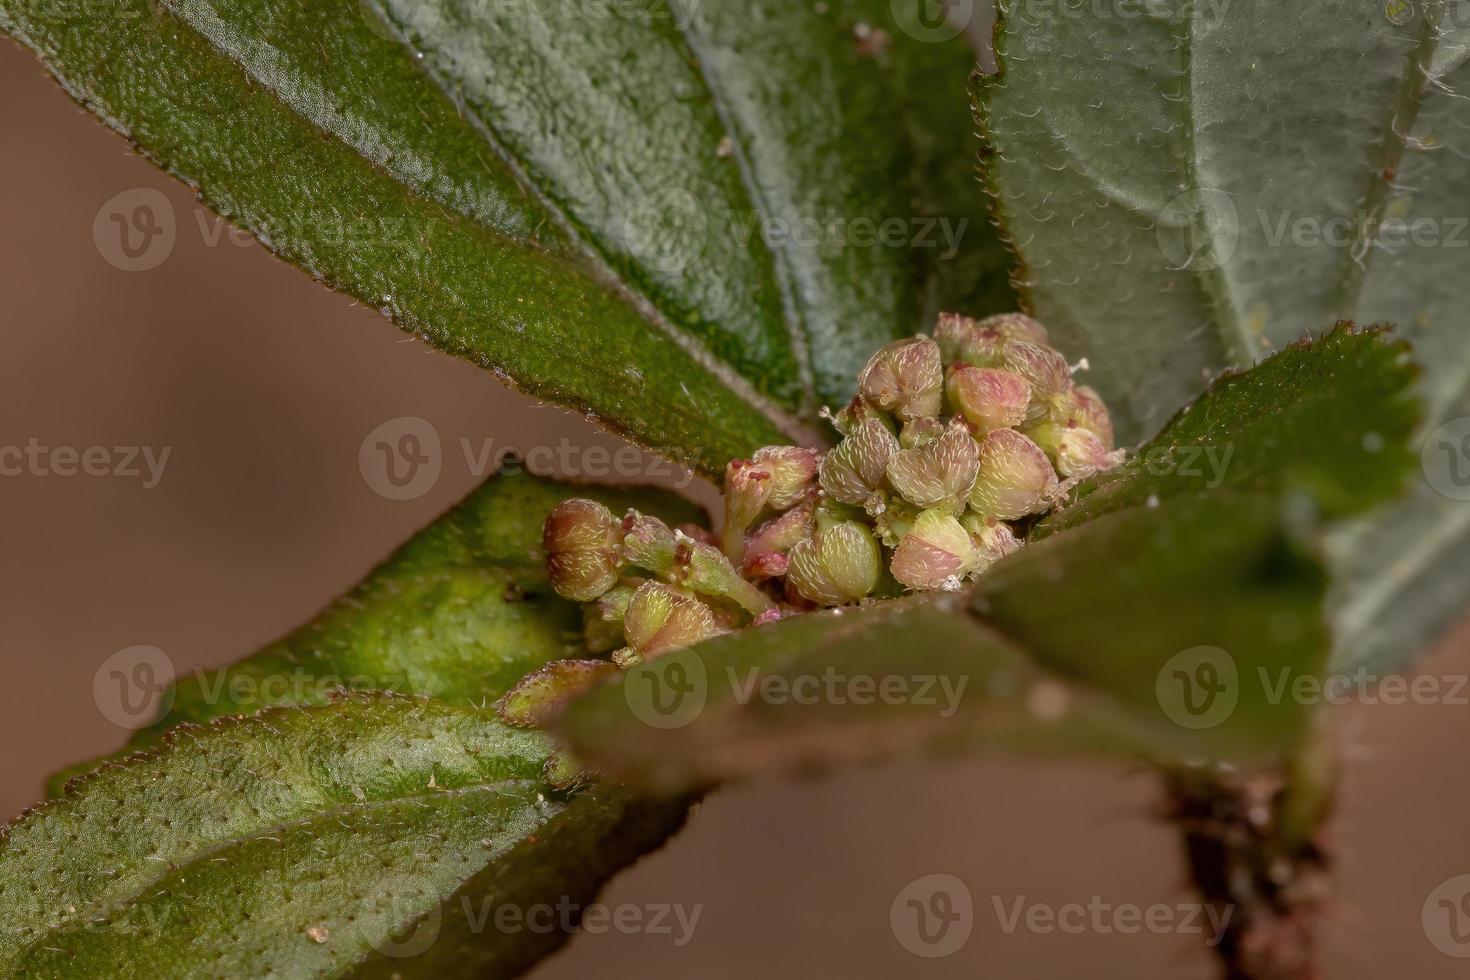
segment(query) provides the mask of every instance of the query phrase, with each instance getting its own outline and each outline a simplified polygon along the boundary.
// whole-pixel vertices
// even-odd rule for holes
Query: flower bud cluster
[[[828,453],[792,446],[768,447],[728,465],[725,478],[725,522],[717,537],[692,526],[677,528],[635,510],[619,517],[589,499],[566,500],[548,517],[543,535],[551,581],[558,594],[584,603],[587,647],[624,667],[747,625],[818,607],[835,607],[909,591],[954,590],[1021,546],[1024,523],[1056,506],[1076,482],[1121,462],[1107,410],[1094,390],[1074,383],[1072,370],[1037,321],[1017,313],[981,320],[945,313],[932,335],[898,340],[876,352],[859,375],[857,397],[829,418],[842,438]]]

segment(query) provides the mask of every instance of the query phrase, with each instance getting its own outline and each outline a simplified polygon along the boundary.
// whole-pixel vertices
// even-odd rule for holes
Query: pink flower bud
[[[1126,456],[1122,450],[1109,451],[1101,438],[1092,432],[1074,424],[1063,425],[1053,422],[1044,422],[1026,430],[1027,434],[1045,451],[1062,477],[1081,480],[1119,465]]]
[[[848,521],[835,524],[793,547],[789,555],[788,587],[810,602],[824,606],[836,606],[854,602],[870,594],[876,587],[881,568],[881,550],[868,528],[857,522]]]
[[[782,576],[786,574],[787,565],[786,554],[798,542],[812,536],[815,530],[813,502],[807,501],[770,520],[756,529],[747,539],[742,572],[748,577],[756,579]]]
[[[981,330],[994,332],[1008,341],[1021,341],[1044,346],[1050,345],[1047,332],[1041,323],[1029,316],[1018,312],[993,315],[980,320],[976,326]]]
[[[625,630],[629,646],[643,657],[651,657],[675,649],[687,647],[725,632],[710,607],[696,598],[662,583],[648,582],[638,588],[629,603],[625,618]]]
[[[1053,398],[1049,420],[1063,425],[1073,425],[1091,432],[1098,437],[1107,451],[1114,448],[1114,429],[1108,410],[1097,392],[1089,386],[1075,386]]]
[[[1059,394],[1072,385],[1071,370],[1065,358],[1058,352],[1047,346],[1021,341],[1007,342],[1002,354],[1002,367],[1022,376],[1032,386],[1034,395],[1047,396]]]
[[[1058,478],[1045,452],[1027,436],[1011,429],[999,429],[989,434],[981,443],[979,452],[980,472],[969,496],[969,505],[979,516],[1003,520],[1013,520],[1050,509],[1058,486]]]
[[[978,446],[963,422],[955,419],[938,439],[920,447],[902,450],[891,459],[886,472],[888,481],[904,499],[921,508],[938,508],[957,515],[964,508],[966,500],[976,479],[979,467]]]
[[[943,370],[939,347],[933,339],[921,336],[894,342],[879,350],[870,360],[859,377],[859,390],[863,398],[879,409],[893,413],[903,420],[938,415],[940,410],[943,381]]]
[[[958,590],[964,577],[974,568],[977,556],[969,534],[953,515],[939,510],[927,510],[920,514],[893,554],[890,568],[895,579],[908,588],[915,590]]]
[[[970,424],[976,435],[982,437],[993,430],[1014,427],[1025,420],[1032,393],[1031,385],[1021,375],[1002,369],[957,365],[950,370],[946,391],[950,405]]]
[[[606,507],[592,500],[573,498],[557,506],[548,517],[543,527],[543,544],[547,552],[547,567],[552,586],[560,595],[575,601],[592,601],[616,584],[620,566],[621,525]]]
[[[820,486],[826,494],[839,502],[860,506],[869,506],[881,491],[888,463],[899,450],[898,439],[877,420],[868,419],[823,458],[819,473]]]

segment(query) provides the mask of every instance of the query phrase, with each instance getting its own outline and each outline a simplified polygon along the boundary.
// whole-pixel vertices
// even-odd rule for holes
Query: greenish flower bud
[[[859,391],[864,399],[881,410],[894,413],[900,420],[905,420],[938,415],[940,411],[943,381],[943,369],[939,346],[932,338],[920,336],[894,342],[879,350],[870,360],[859,376]]]
[[[1057,351],[1047,346],[1023,341],[1007,342],[1002,352],[1001,366],[1019,375],[1029,382],[1036,396],[1051,396],[1059,394],[1072,385],[1071,370],[1065,358]]]
[[[494,705],[497,715],[508,725],[527,728],[541,727],[560,714],[568,702],[607,676],[618,673],[617,665],[601,660],[563,660],[547,664],[523,678]]]
[[[1114,448],[1114,429],[1108,410],[1097,392],[1089,386],[1074,386],[1052,399],[1049,420],[1064,425],[1073,425],[1091,432],[1098,437],[1107,451]]]
[[[993,315],[981,320],[975,325],[982,331],[995,333],[1008,341],[1022,341],[1038,345],[1049,346],[1049,337],[1043,325],[1031,317],[1018,312]]]
[[[845,407],[834,414],[824,408],[821,414],[830,421],[841,436],[851,435],[862,423],[870,419],[878,421],[891,432],[895,431],[895,425],[891,417],[871,405],[858,395]]]
[[[1014,430],[1001,429],[990,433],[981,443],[979,450],[980,473],[969,495],[969,505],[980,517],[1013,520],[1049,509],[1055,501],[1059,482],[1048,455],[1027,436]]]
[[[588,650],[596,654],[603,654],[617,649],[625,644],[623,621],[627,605],[640,581],[633,580],[620,582],[592,603],[583,607],[584,636]]]
[[[788,567],[787,553],[799,542],[812,536],[815,531],[814,504],[807,500],[760,526],[748,537],[745,546],[745,557],[742,566],[743,575],[755,579],[780,577],[785,575]]]
[[[551,584],[557,593],[571,600],[584,602],[596,599],[616,583],[620,566],[621,525],[606,507],[592,500],[573,498],[558,505],[547,518],[543,530],[543,544],[547,553],[547,566]]]
[[[801,598],[821,606],[837,606],[854,602],[869,595],[876,587],[881,569],[881,549],[868,528],[858,522],[838,523],[797,544],[790,551],[787,584]]]
[[[947,427],[945,422],[935,416],[912,420],[904,424],[899,435],[900,447],[904,449],[916,448],[934,442],[943,435]]]
[[[886,472],[888,481],[905,500],[921,508],[936,508],[954,514],[963,510],[979,470],[979,448],[964,423],[955,418],[937,440],[916,448],[902,450],[891,459]]]
[[[774,605],[767,596],[740,576],[723,553],[712,546],[680,534],[675,555],[673,580],[676,584],[702,595],[731,600],[754,616],[767,612]]]
[[[920,514],[893,554],[890,569],[895,579],[908,588],[915,590],[956,590],[975,566],[978,556],[969,534],[954,516],[941,510],[926,510]]]
[[[842,503],[880,509],[882,504],[881,491],[888,463],[899,450],[898,439],[877,420],[868,419],[823,458],[818,477],[822,490],[829,496]]]
[[[992,431],[1017,426],[1026,419],[1032,395],[1031,384],[1019,374],[1003,369],[978,367],[962,364],[951,368],[945,387],[950,406],[968,422],[977,437],[982,437]]]
[[[663,521],[630,508],[622,523],[622,546],[624,558],[628,563],[665,578],[672,572],[676,548],[675,532]]]
[[[1101,438],[1094,433],[1075,424],[1061,424],[1047,421],[1024,430],[1046,453],[1062,476],[1069,479],[1080,480],[1119,465],[1126,454],[1121,450],[1109,451]]]
[[[638,588],[629,603],[625,617],[625,633],[629,646],[642,658],[650,658],[674,649],[686,647],[726,632],[719,624],[713,610],[702,601],[663,583],[648,582]]]

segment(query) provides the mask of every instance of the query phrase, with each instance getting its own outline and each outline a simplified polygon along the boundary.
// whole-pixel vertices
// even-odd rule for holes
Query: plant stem
[[[1225,924],[1215,949],[1227,980],[1321,980],[1315,945],[1315,928],[1330,887],[1330,850],[1325,827],[1332,808],[1335,785],[1335,755],[1326,731],[1319,727],[1283,765],[1272,771],[1245,772],[1219,769],[1174,770],[1166,775],[1170,819],[1181,827],[1188,864],[1196,889]]]

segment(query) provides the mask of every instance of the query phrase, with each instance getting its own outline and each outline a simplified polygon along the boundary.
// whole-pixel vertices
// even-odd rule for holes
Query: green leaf
[[[1403,342],[1390,342],[1379,329],[1360,333],[1344,323],[1318,342],[1297,342],[1247,372],[1226,374],[1167,424],[1162,432],[1131,455],[1125,464],[1080,486],[1069,504],[1043,521],[1037,530],[1043,534],[1077,526],[1114,510],[1152,505],[1176,497],[1217,492],[1241,492],[1271,496],[1294,490],[1308,490],[1316,504],[1331,518],[1354,514],[1395,498],[1414,462],[1409,446],[1420,407],[1412,392],[1416,373]]]
[[[1281,681],[1313,676],[1322,668],[1328,639],[1320,617],[1326,578],[1273,498],[1218,495],[1177,500],[1153,509],[1126,509],[1028,547],[995,567],[972,595],[880,602],[861,609],[808,614],[711,641],[654,659],[573,704],[557,726],[579,757],[641,784],[677,790],[736,776],[881,758],[922,748],[950,751],[987,745],[1112,754],[1172,761],[1200,757],[1248,759],[1272,756],[1296,743],[1308,712],[1280,688]]]
[[[32,810],[0,835],[0,892],[7,910],[7,928],[0,932],[0,970],[4,975],[137,978],[167,975],[340,976],[368,956],[392,959],[400,976],[428,976],[425,953],[455,940],[449,904],[493,879],[493,901],[585,903],[605,876],[671,834],[684,817],[682,802],[656,806],[611,789],[569,799],[547,797],[539,777],[548,749],[541,735],[505,728],[486,710],[379,694],[358,694],[324,706],[270,711],[254,718],[178,729],[158,748],[128,758],[72,785],[65,797]],[[511,976],[562,941],[566,935],[489,930],[476,937],[474,957],[496,976]],[[587,870],[565,877],[542,870],[567,864],[574,853],[591,862]],[[599,858],[591,843],[610,828],[622,834],[617,846]],[[544,854],[554,841],[561,855]]]
[[[197,187],[205,202],[329,285],[352,294],[438,346],[494,369],[541,397],[579,408],[655,449],[688,457],[708,472],[766,442],[821,441],[816,409],[849,397],[856,369],[881,342],[915,331],[940,302],[1010,301],[1000,253],[971,178],[964,90],[973,57],[960,36],[936,45],[905,34],[881,0],[838,0],[818,7],[767,0],[703,0],[696,4],[484,4],[445,0],[127,0],[102,10],[0,0],[0,26],[36,50],[71,93],[163,166]]]
[[[164,702],[171,708],[153,725],[139,732],[134,744],[151,744],[180,722],[203,722],[229,715],[250,714],[268,706],[325,703],[339,688],[386,690],[480,704],[492,703],[531,670],[581,649],[581,608],[550,590],[540,550],[541,528],[547,514],[568,496],[589,496],[620,512],[633,506],[675,523],[707,521],[701,509],[666,491],[619,489],[543,480],[516,469],[497,475],[406,544],[351,591],[290,635],[229,667],[181,677]],[[96,766],[88,762],[52,777],[51,792],[55,794],[68,778]]]
[[[1223,368],[1242,367],[1304,335],[1324,333],[1337,319],[1390,324],[1417,349],[1429,431],[1470,412],[1470,280],[1462,273],[1470,240],[1463,209],[1470,192],[1470,0],[1432,0],[1416,4],[1353,0],[1326,17],[1312,5],[1202,0],[1126,11],[1101,7],[1028,15],[1004,2],[996,46],[1001,73],[981,83],[978,114],[988,144],[985,162],[999,217],[1019,256],[1022,298],[1072,356],[1085,355],[1126,440],[1135,440],[1157,428]],[[1429,491],[1338,535],[1330,550],[1339,586],[1332,601],[1340,664],[1399,662],[1462,610],[1470,594],[1470,570],[1456,555],[1470,537],[1470,504]]]

